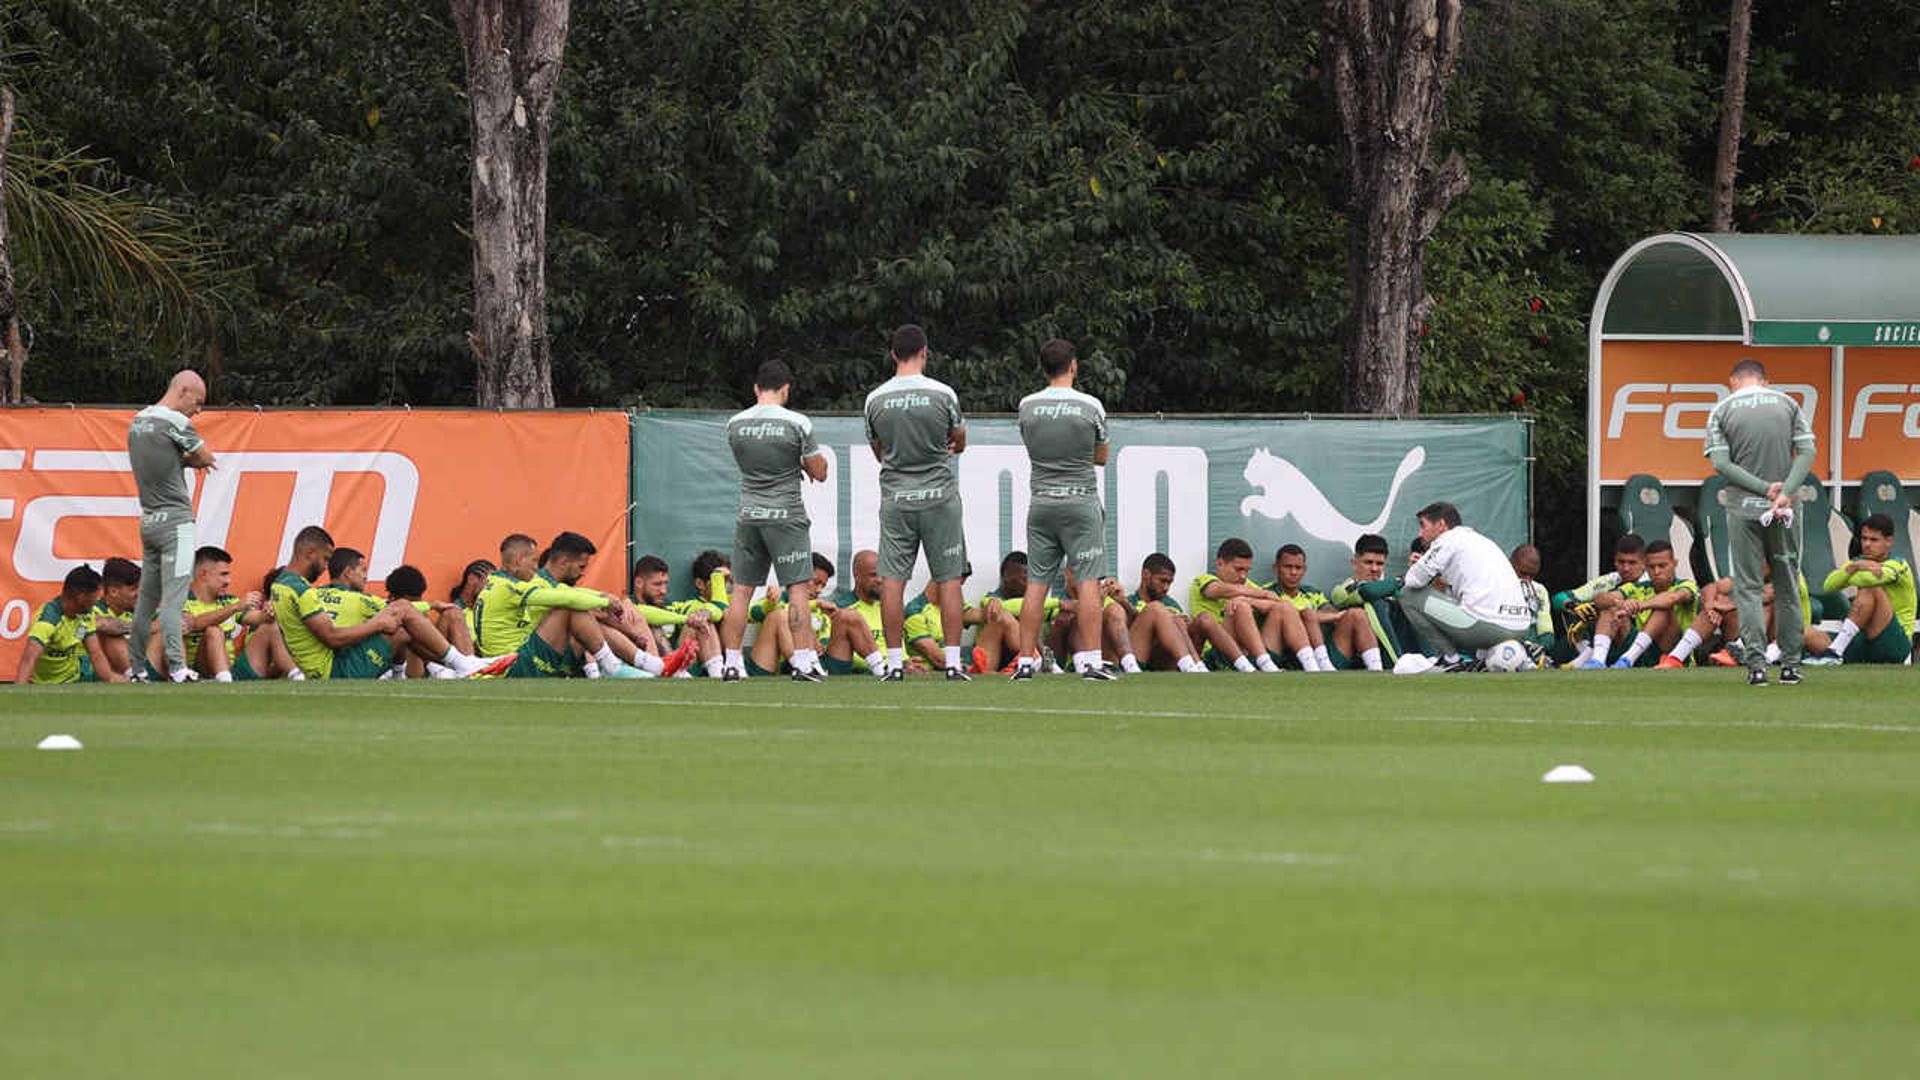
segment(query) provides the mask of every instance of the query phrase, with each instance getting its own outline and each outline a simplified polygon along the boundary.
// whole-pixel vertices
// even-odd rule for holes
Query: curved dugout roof
[[[1823,236],[1670,233],[1652,237],[1635,245],[1616,262],[1599,292],[1594,318],[1603,336],[1692,337],[1737,337],[1751,345],[1839,345],[1920,346],[1920,236]]]

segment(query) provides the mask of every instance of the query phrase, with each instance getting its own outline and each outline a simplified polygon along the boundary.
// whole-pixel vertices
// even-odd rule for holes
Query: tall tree
[[[472,129],[472,191],[474,294],[474,322],[469,337],[475,361],[478,404],[485,407],[551,407],[554,403],[546,307],[547,181],[552,112],[569,25],[569,0],[450,0],[464,51]]]
[[[1730,17],[1725,79],[1712,193],[1711,230],[1718,233],[1731,231],[1735,179],[1738,171],[1738,151],[1742,134],[1751,33],[1752,0],[1733,0]]]
[[[1436,166],[1431,147],[1445,117],[1445,94],[1460,52],[1461,0],[1327,0],[1322,37],[1327,71],[1341,127],[1346,169],[1349,311],[1344,344],[1344,405],[1359,413],[1412,414],[1420,409],[1419,340],[1432,302],[1424,286],[1424,248],[1448,206],[1469,184],[1464,158],[1454,152]]]
[[[10,87],[0,86],[0,349],[4,350],[7,362],[7,376],[2,400],[8,403],[18,403],[22,396],[21,383],[25,357],[24,341],[20,330],[10,248],[5,196],[7,153],[11,140],[15,117],[15,98]]]

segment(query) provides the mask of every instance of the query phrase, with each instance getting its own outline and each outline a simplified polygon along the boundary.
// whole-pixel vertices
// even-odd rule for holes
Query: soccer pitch
[[[679,1077],[1893,1075],[1914,1071],[1920,1046],[1920,727],[1911,670],[1820,669],[1800,688],[1746,689],[1739,671],[1384,677],[1145,676],[1099,686],[1075,680],[717,685],[706,681],[406,683],[0,689],[0,1075],[11,1077]],[[1595,784],[1543,786],[1540,774],[1564,761],[1590,767]],[[51,732],[79,735],[83,752],[35,752]]]

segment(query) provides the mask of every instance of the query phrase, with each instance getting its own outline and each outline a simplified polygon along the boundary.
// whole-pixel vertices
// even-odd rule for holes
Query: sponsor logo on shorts
[[[943,486],[895,492],[892,497],[894,502],[923,502],[938,501],[944,498],[947,493],[945,488]]]
[[[964,547],[964,543],[957,543],[942,550],[941,555],[951,557],[958,557],[963,553]]]
[[[1103,546],[1087,549],[1074,553],[1073,559],[1096,559],[1103,558],[1106,553]]]
[[[776,557],[775,562],[778,564],[784,564],[797,562],[811,559],[811,553],[803,551],[796,551],[782,554]]]
[[[1040,496],[1059,498],[1063,497],[1082,498],[1089,497],[1095,493],[1092,488],[1082,485],[1072,485],[1041,488],[1038,492]]]
[[[757,521],[772,521],[785,520],[791,516],[791,511],[783,508],[751,507],[742,507],[740,514],[742,519]]]

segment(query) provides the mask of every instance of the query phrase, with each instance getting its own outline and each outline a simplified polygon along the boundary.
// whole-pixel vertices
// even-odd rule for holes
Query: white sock
[[[620,670],[622,664],[609,645],[604,644],[594,652],[593,657],[602,673],[610,675]]]
[[[172,682],[177,683],[184,683],[192,676],[190,669],[183,668],[172,671],[169,677]]]
[[[1315,647],[1314,651],[1320,670],[1330,672],[1336,670],[1325,643]]]
[[[440,662],[450,667],[457,669],[462,661],[471,661],[472,658],[461,652],[450,643],[446,652],[440,659]]]
[[[964,666],[961,659],[961,648],[957,645],[946,645],[944,649],[945,667],[950,670],[960,669]]]
[[[582,673],[585,678],[592,679],[597,679],[605,677],[599,664],[596,662],[584,664]]]
[[[1015,662],[1016,671],[1037,671],[1039,664],[1039,658],[1022,654],[1016,657]]]
[[[1127,652],[1120,659],[1120,664],[1123,671],[1127,673],[1136,674],[1142,672],[1135,653]]]
[[[1629,662],[1636,662],[1653,644],[1651,637],[1644,632],[1636,633],[1635,638],[1622,657]]]
[[[1383,665],[1382,656],[1378,646],[1364,651],[1361,658],[1367,671],[1383,671]]]
[[[1098,668],[1102,662],[1101,652],[1095,651],[1082,651],[1073,653],[1072,660],[1072,668],[1075,673],[1080,673],[1092,668]]]
[[[1579,651],[1570,662],[1577,666],[1584,663],[1592,657],[1593,651],[1591,641],[1579,643]]]
[[[1296,651],[1296,659],[1300,662],[1303,672],[1316,672],[1322,670],[1319,654],[1315,649],[1311,647]],[[1325,670],[1331,670],[1330,661],[1326,666]]]
[[[905,665],[905,649],[888,647],[886,651],[886,669],[890,671],[903,669]]]
[[[796,671],[811,671],[819,667],[819,663],[816,650],[810,649],[796,649],[790,659],[790,666]]]
[[[1253,662],[1243,655],[1233,661],[1234,670],[1244,673],[1251,673],[1257,670]],[[1267,660],[1269,666],[1271,666],[1271,661]]]
[[[1257,670],[1264,673],[1277,673],[1281,670],[1268,653],[1263,652],[1254,658],[1254,665]]]
[[[1184,673],[1206,673],[1206,666],[1195,658],[1189,655],[1183,655],[1177,662],[1178,669]]]
[[[1684,662],[1702,642],[1698,634],[1693,630],[1689,628],[1669,654],[1675,658]]]
[[[300,669],[296,668],[289,672],[286,677],[288,681],[306,681],[306,677]]]
[[[869,671],[876,674],[883,672],[887,663],[885,653],[881,650],[877,649],[864,658]]]
[[[222,671],[217,673],[213,677],[214,681],[218,682],[229,683],[234,681],[231,671]]]
[[[741,650],[737,649],[726,649],[723,655],[723,667],[742,672],[745,671]]]
[[[1860,631],[1860,627],[1849,618],[1843,622],[1841,628],[1832,640],[1831,651],[1837,654],[1843,654],[1853,639]]]
[[[1767,646],[1765,652],[1765,661],[1769,664],[1775,664],[1781,661],[1782,651],[1777,641],[1772,641]]]
[[[719,679],[724,675],[725,666],[723,657],[713,657],[705,662],[704,667],[708,677]]]
[[[1603,663],[1607,662],[1612,643],[1610,637],[1603,635],[1595,635],[1592,641],[1592,649],[1590,659],[1597,660]]]

